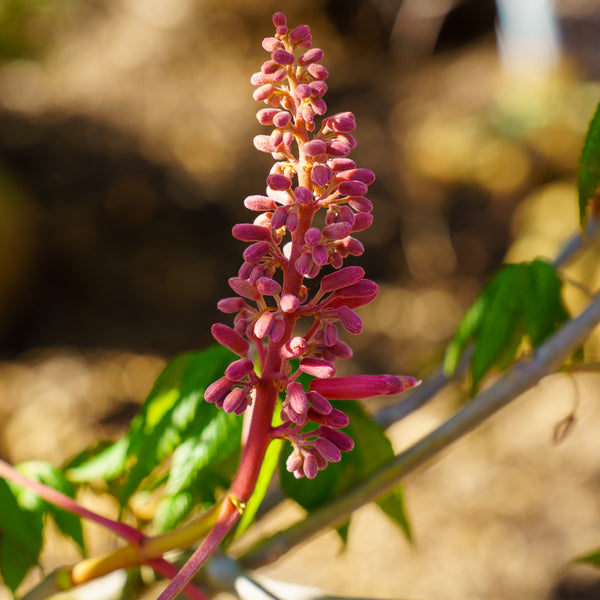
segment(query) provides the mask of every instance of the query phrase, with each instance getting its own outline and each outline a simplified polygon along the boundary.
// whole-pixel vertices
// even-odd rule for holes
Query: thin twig
[[[462,409],[436,429],[396,457],[382,469],[343,496],[310,514],[302,521],[260,543],[242,556],[241,561],[244,566],[254,568],[274,561],[293,547],[325,528],[339,525],[344,522],[353,511],[391,491],[405,475],[417,468],[461,437],[475,428],[493,414],[539,382],[543,377],[555,371],[572,351],[582,344],[596,325],[600,322],[600,295],[596,295],[583,313],[565,325],[541,346],[530,361],[516,364],[492,386],[480,394]]]

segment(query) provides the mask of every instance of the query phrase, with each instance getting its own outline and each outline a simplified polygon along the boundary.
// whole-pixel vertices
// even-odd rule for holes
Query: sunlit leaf
[[[580,158],[577,176],[579,213],[581,228],[585,227],[587,215],[587,206],[593,200],[600,201],[600,104],[599,104],[588,128]]]
[[[539,259],[532,262],[506,265],[500,269],[486,285],[459,325],[453,340],[449,343],[444,362],[444,370],[449,376],[454,372],[463,353],[471,342],[474,346],[470,366],[472,381],[472,392],[475,393],[483,377],[493,368],[506,369],[512,364],[523,342],[527,341],[536,349],[569,318],[561,297],[562,283],[551,264]]]

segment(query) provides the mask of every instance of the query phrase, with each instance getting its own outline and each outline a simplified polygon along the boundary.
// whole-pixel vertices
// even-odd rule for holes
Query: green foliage
[[[586,223],[586,210],[588,205],[593,199],[600,200],[600,104],[599,104],[589,126],[582,150],[577,174],[579,213],[581,227],[584,228]]]
[[[312,480],[296,478],[285,469],[285,460],[282,460],[280,469],[281,483],[284,492],[308,511],[314,510],[341,496],[394,458],[394,453],[391,443],[380,426],[373,422],[357,402],[345,401],[339,405],[350,418],[350,423],[345,431],[355,440],[355,447],[351,452],[343,453],[342,460],[337,463],[331,463]],[[409,540],[411,539],[410,529],[403,502],[401,488],[397,488],[393,492],[378,502],[383,511],[400,526]],[[340,535],[345,536],[346,526],[345,523],[339,531]]]
[[[444,369],[447,374],[453,374],[469,342],[474,342],[473,354],[471,359],[472,393],[476,392],[482,379],[488,371],[494,367],[505,369],[513,362],[523,341],[528,340],[535,349],[540,345],[570,317],[561,299],[562,283],[552,265],[542,260],[534,260],[533,262],[507,265],[501,268],[486,285],[482,292],[460,322],[454,338],[448,346],[444,361]]]
[[[573,562],[578,563],[587,564],[595,567],[600,568],[600,548],[591,552],[573,559]]]
[[[84,543],[81,523],[79,518],[45,501],[32,491],[19,485],[0,479],[0,572],[7,587],[14,593],[30,569],[37,565],[43,542],[44,521],[48,518],[52,518],[61,532],[75,542],[83,553]],[[74,489],[65,479],[60,471],[46,462],[35,461],[18,465],[18,470],[31,479],[39,481],[62,492],[70,497],[74,496]]]
[[[76,462],[67,469],[68,479],[80,483],[102,480],[111,481],[123,506],[136,491],[164,486],[164,496],[159,503],[154,524],[161,531],[173,528],[185,518],[193,507],[205,507],[213,503],[218,490],[227,488],[236,468],[240,445],[242,418],[228,414],[203,400],[205,388],[221,376],[234,355],[223,347],[215,345],[204,351],[185,353],[172,360],[161,373],[140,412],[135,418],[125,436],[97,453]]]

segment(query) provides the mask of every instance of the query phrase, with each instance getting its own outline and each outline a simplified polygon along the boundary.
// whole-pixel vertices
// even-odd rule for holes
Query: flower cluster
[[[266,180],[266,194],[246,197],[244,205],[258,214],[253,223],[233,226],[233,237],[249,244],[243,252],[244,263],[228,283],[236,295],[218,302],[221,312],[235,314],[233,327],[218,323],[211,328],[215,339],[241,357],[229,365],[223,377],[207,388],[204,398],[227,411],[242,414],[250,404],[261,402],[262,383],[269,382],[284,396],[281,409],[282,425],[272,429],[272,435],[288,439],[294,446],[286,467],[298,477],[314,477],[328,462],[340,461],[341,452],[352,450],[353,440],[340,430],[349,424],[345,413],[331,406],[330,400],[363,398],[383,394],[397,394],[419,383],[411,377],[375,376],[335,377],[335,360],[352,357],[352,349],[337,336],[339,324],[351,334],[360,334],[363,324],[355,309],[375,299],[379,288],[359,266],[343,266],[344,258],[363,254],[363,245],[353,235],[372,225],[372,203],[365,196],[376,175],[369,169],[359,168],[348,156],[356,142],[351,133],[355,128],[354,114],[345,112],[322,118],[318,130],[315,118],[324,116],[327,110],[325,100],[327,69],[320,64],[324,51],[312,47],[310,27],[303,25],[289,30],[283,13],[274,14],[275,36],[263,39],[263,47],[271,56],[250,80],[257,87],[252,97],[268,106],[259,110],[256,117],[262,125],[273,127],[271,133],[253,138],[256,149],[271,154],[275,162]],[[314,378],[306,390],[298,378],[303,372]],[[308,322],[301,336],[294,333],[298,320]],[[318,287],[309,283],[326,268],[330,271],[322,277]],[[260,376],[249,356],[252,350],[260,366]]]

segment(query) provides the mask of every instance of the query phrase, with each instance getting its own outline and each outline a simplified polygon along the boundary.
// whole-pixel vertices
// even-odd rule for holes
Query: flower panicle
[[[234,314],[233,327],[217,322],[211,330],[216,340],[239,356],[205,392],[205,399],[226,411],[241,415],[251,403],[261,402],[261,383],[270,382],[282,393],[281,416],[282,424],[272,430],[272,435],[288,439],[294,447],[286,466],[296,477],[314,478],[318,472],[353,448],[352,438],[340,430],[349,425],[346,413],[332,406],[330,400],[355,399],[401,392],[421,383],[410,377],[376,376],[336,377],[335,361],[352,357],[352,348],[339,338],[339,327],[356,336],[364,326],[355,309],[372,301],[378,293],[377,283],[367,279],[361,266],[343,266],[346,258],[363,254],[364,246],[354,235],[371,226],[373,205],[366,195],[376,176],[371,170],[358,167],[348,156],[357,143],[351,133],[357,125],[351,111],[326,116],[327,69],[321,64],[325,52],[312,46],[311,29],[304,24],[290,30],[282,13],[273,14],[274,35],[263,40],[262,47],[271,55],[251,78],[254,99],[266,105],[256,113],[259,124],[272,128],[269,134],[256,135],[253,145],[260,151],[270,154],[275,161],[266,179],[265,194],[248,196],[244,202],[247,209],[258,213],[253,222],[235,225],[232,232],[236,239],[249,244],[243,252],[243,262],[236,276],[228,280],[234,296],[220,300],[217,307],[226,314]],[[306,283],[326,269],[330,270],[311,293]],[[314,377],[307,390],[298,379],[302,373]],[[302,335],[294,333],[299,320],[307,324]],[[314,217],[319,212],[324,216],[317,221]],[[260,367],[254,368],[254,354]]]

